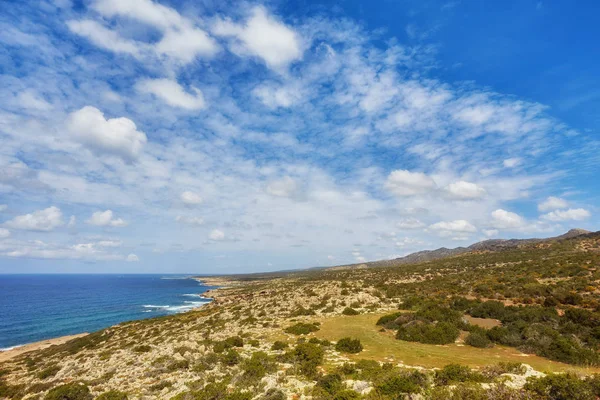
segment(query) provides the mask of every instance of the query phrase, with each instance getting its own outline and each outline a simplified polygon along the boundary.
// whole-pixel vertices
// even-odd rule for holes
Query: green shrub
[[[339,391],[341,391],[344,387],[341,376],[337,374],[329,374],[319,378],[316,383],[315,387],[324,391],[329,395],[333,395]]]
[[[152,347],[148,345],[141,345],[134,347],[132,350],[137,353],[145,353],[151,351]]]
[[[288,358],[292,361],[300,372],[309,378],[315,378],[317,371],[317,366],[321,364],[323,360],[324,352],[320,346],[308,343],[300,343],[288,354]]]
[[[339,340],[336,344],[335,349],[342,352],[355,354],[360,352],[364,349],[359,339],[354,339],[346,337]]]
[[[113,390],[106,392],[95,398],[97,399],[94,400],[126,400],[128,399],[128,395],[126,393],[114,390]]]
[[[235,349],[231,349],[221,356],[221,361],[224,365],[229,366],[233,366],[237,365],[240,361],[240,356],[237,351],[233,350]]]
[[[261,400],[286,400],[287,396],[280,390],[275,388],[270,388],[261,398]]]
[[[455,326],[449,323],[441,322],[436,324],[428,323],[423,323],[400,327],[396,335],[397,339],[401,340],[431,344],[445,344],[454,343],[461,331]]]
[[[241,368],[244,372],[244,376],[252,380],[256,380],[260,379],[268,373],[276,372],[277,365],[273,358],[266,353],[261,351],[252,354],[250,358],[245,360],[242,364]]]
[[[412,393],[418,393],[421,391],[421,387],[416,379],[411,379],[411,376],[394,375],[386,379],[375,387],[378,393],[388,396],[392,396],[399,399],[401,394]]]
[[[61,369],[61,367],[57,365],[53,365],[46,368],[41,371],[37,374],[37,377],[42,380],[46,379],[46,378],[55,376]]]
[[[353,390],[343,390],[341,391],[336,393],[332,400],[357,400],[361,398],[361,397],[358,393]]]
[[[45,400],[90,400],[94,398],[90,393],[89,388],[85,385],[81,383],[68,383],[54,388],[49,391],[45,396]]]
[[[568,373],[569,374],[554,374],[548,375],[542,378],[529,378],[524,388],[529,391],[533,392],[542,397],[554,400],[593,400],[597,398],[593,391],[591,385],[580,379],[576,375]]]
[[[172,386],[172,382],[168,381],[165,380],[149,386],[149,389],[152,391],[160,391],[164,389]]]
[[[296,324],[289,327],[285,329],[285,332],[288,333],[296,335],[306,335],[310,333],[318,331],[320,329],[318,324],[316,323],[296,323]]]
[[[488,348],[494,345],[485,333],[477,332],[472,332],[465,338],[465,343],[473,347],[482,348]]]
[[[238,336],[231,336],[233,337],[228,337],[224,342],[226,347],[228,348],[237,347],[242,347],[244,346],[244,342],[242,338]]]
[[[272,346],[271,349],[274,350],[282,350],[287,348],[288,346],[289,345],[285,342],[283,341],[275,341]]]
[[[398,325],[394,322],[404,313],[400,312],[396,312],[391,314],[385,315],[379,318],[376,324],[376,325],[381,326],[383,326],[389,329],[394,329],[398,328]]]
[[[290,314],[290,317],[306,316],[310,316],[315,315],[315,312],[313,310],[304,308],[303,306],[300,306]]]
[[[358,315],[361,313],[353,308],[347,307],[342,311],[343,316],[344,315],[351,316]]]
[[[443,369],[436,371],[435,376],[435,381],[437,385],[448,385],[453,383],[464,382],[478,382],[483,380],[482,376],[471,371],[467,366],[463,366],[458,364],[448,364]]]

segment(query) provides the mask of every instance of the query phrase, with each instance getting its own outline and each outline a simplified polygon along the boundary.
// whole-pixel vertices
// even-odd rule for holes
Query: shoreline
[[[56,337],[39,341],[16,345],[2,349],[0,349],[0,363],[8,361],[22,354],[47,348],[56,345],[63,344],[71,340],[89,335],[90,332],[84,332],[75,334]],[[196,295],[200,298],[211,300],[196,307],[180,312],[175,312],[170,315],[183,314],[189,312],[195,311],[215,301],[215,298],[207,294],[212,291],[222,288],[223,287],[214,283],[220,282],[225,282],[225,280],[215,279],[209,283],[205,282],[211,278],[204,279],[193,277],[192,276],[184,279],[192,279],[206,286],[210,286],[214,287]],[[122,321],[122,322],[101,329],[106,329],[131,321]],[[141,318],[140,320],[159,318],[162,316],[151,316],[147,318]]]
[[[0,363],[7,361],[20,355],[26,353],[33,351],[40,350],[50,347],[54,345],[59,345],[67,342],[73,339],[83,337],[89,334],[88,332],[58,337],[30,343],[14,346],[5,350],[0,350]]]

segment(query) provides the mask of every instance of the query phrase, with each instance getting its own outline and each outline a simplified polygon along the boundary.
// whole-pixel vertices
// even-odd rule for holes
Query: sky
[[[464,246],[485,239],[555,236],[575,227],[599,231],[600,167],[600,62],[598,2],[445,0],[327,1],[311,0],[252,2],[165,0],[26,0],[3,5],[0,16],[0,273],[173,273],[222,274],[338,265],[399,257],[423,249]]]

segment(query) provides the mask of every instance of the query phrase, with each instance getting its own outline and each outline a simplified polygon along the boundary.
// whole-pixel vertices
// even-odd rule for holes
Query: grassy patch
[[[352,337],[360,340],[364,348],[359,356],[348,355],[349,359],[354,357],[380,361],[389,360],[400,361],[406,364],[431,368],[435,367],[440,368],[453,363],[458,363],[472,367],[480,367],[498,363],[499,361],[525,363],[540,371],[555,372],[571,371],[585,373],[600,373],[600,368],[587,368],[573,366],[553,361],[533,355],[526,355],[513,348],[498,346],[491,348],[475,348],[468,346],[454,344],[444,345],[432,345],[398,340],[394,338],[394,331],[380,332],[380,328],[376,324],[379,318],[386,314],[362,314],[357,316],[342,316],[330,317],[321,319],[320,331],[314,333],[317,337],[333,340],[340,337]]]

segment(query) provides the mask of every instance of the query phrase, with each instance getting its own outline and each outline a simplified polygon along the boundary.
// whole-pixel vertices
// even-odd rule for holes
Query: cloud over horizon
[[[6,72],[0,78],[6,92],[0,112],[0,258],[12,269],[12,260],[27,258],[61,269],[51,260],[68,260],[81,269],[85,263],[101,263],[134,271],[155,270],[229,272],[339,264],[386,258],[421,250],[488,238],[560,234],[572,227],[593,228],[598,221],[594,192],[583,177],[597,168],[595,148],[584,130],[577,130],[540,99],[516,95],[473,78],[446,60],[436,43],[363,24],[359,18],[324,11],[312,14],[259,3],[243,3],[237,8],[184,1],[92,0],[83,7],[56,7],[44,1],[51,18],[41,18],[33,4],[19,4],[14,11],[24,22],[0,17],[7,34],[0,34],[8,55],[1,58]]]

